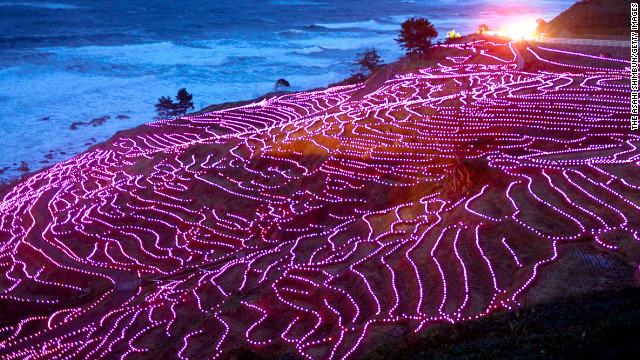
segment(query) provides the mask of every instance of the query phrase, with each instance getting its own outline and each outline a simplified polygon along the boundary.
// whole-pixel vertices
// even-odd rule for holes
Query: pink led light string
[[[239,346],[268,351],[281,346],[309,359],[342,359],[358,355],[363,343],[400,326],[414,332],[433,322],[474,320],[501,308],[512,309],[535,286],[541,266],[558,259],[558,245],[587,235],[606,252],[618,249],[606,235],[617,230],[638,241],[640,203],[629,194],[640,186],[619,167],[638,167],[638,135],[626,130],[628,70],[578,66],[544,58],[559,51],[527,49],[532,59],[572,72],[516,71],[516,43],[500,44],[479,40],[472,44],[446,45],[447,51],[458,51],[435,67],[398,75],[358,101],[352,96],[365,86],[361,85],[284,95],[241,107],[190,117],[164,120],[32,176],[6,194],[0,204],[0,305],[24,308],[24,317],[0,330],[0,355],[4,358],[92,358],[154,356],[158,343],[170,344],[161,356],[172,358],[224,358],[228,351]],[[537,208],[544,208],[553,224],[572,224],[545,228],[531,220]],[[563,51],[562,59],[593,57]],[[47,306],[48,314],[35,316],[28,313]],[[37,296],[26,291],[35,285],[41,289]],[[493,65],[469,63],[481,58]],[[68,299],[85,299],[82,304],[71,304]]]

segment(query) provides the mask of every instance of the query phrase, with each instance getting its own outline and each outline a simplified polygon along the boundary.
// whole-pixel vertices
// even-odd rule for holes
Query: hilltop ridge
[[[578,38],[592,38],[623,37],[628,38],[630,29],[630,8],[631,0],[582,0],[573,5],[568,9],[560,14],[549,22],[546,32],[546,36],[553,37]]]

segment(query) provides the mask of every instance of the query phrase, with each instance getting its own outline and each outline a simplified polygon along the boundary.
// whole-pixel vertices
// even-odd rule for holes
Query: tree
[[[549,24],[543,19],[540,18],[536,20],[537,25],[536,32],[538,35],[542,34],[546,32],[549,26]]]
[[[179,116],[180,115],[184,116],[189,109],[194,109],[193,96],[194,95],[187,92],[186,88],[183,88],[178,91],[176,98],[178,102],[175,106],[176,112]]]
[[[450,30],[452,31],[447,32],[447,37],[446,35],[445,43],[450,43],[457,39],[461,37],[461,35],[454,30]]]
[[[438,36],[438,33],[428,19],[412,17],[401,24],[400,36],[395,40],[399,43],[400,47],[406,50],[408,54],[425,54],[431,45],[431,41]]]
[[[487,25],[483,23],[483,24],[480,25],[477,31],[478,34],[483,34],[485,32],[489,31],[489,29]]]
[[[372,49],[368,49],[363,53],[357,53],[355,60],[353,64],[359,67],[359,71],[354,71],[355,74],[361,74],[365,76],[371,75],[374,71],[378,69],[383,63],[375,48],[370,48]]]
[[[175,104],[170,97],[161,96],[155,106],[157,114],[156,118],[163,119],[171,118],[175,109]]]
[[[279,87],[283,86],[286,87],[291,87],[290,83],[287,80],[283,79],[278,79],[274,87],[275,91],[277,92]]]
[[[194,108],[193,100],[193,95],[187,92],[186,88],[183,88],[178,91],[176,98],[177,102],[175,102],[168,96],[163,96],[159,98],[158,103],[155,104],[157,114],[156,118],[162,119],[166,119],[185,115],[188,110]]]

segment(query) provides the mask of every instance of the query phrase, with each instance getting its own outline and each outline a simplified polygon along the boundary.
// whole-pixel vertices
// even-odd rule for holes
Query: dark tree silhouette
[[[279,87],[283,86],[285,87],[289,87],[291,86],[289,82],[287,80],[283,79],[278,79],[274,87],[275,91],[277,92]]]
[[[172,117],[175,109],[175,105],[176,105],[170,97],[163,96],[158,99],[158,103],[155,104],[157,114],[156,118],[162,119],[166,119]]]
[[[354,73],[359,74],[357,73],[367,76],[371,74],[380,67],[383,63],[375,48],[370,48],[372,49],[368,49],[363,53],[357,53],[355,60],[353,64],[359,67]]]
[[[395,40],[399,43],[400,47],[406,50],[408,54],[424,54],[431,47],[431,40],[438,36],[438,33],[428,19],[412,17],[401,24],[400,36]]]
[[[176,98],[178,102],[175,107],[177,115],[185,115],[189,109],[194,109],[193,96],[194,95],[187,92],[186,88],[183,88],[178,91]]]
[[[194,108],[193,100],[193,95],[187,92],[186,88],[183,88],[178,91],[176,98],[177,102],[175,102],[168,96],[160,97],[155,105],[157,114],[156,118],[163,119],[171,118],[185,115],[188,110]]]

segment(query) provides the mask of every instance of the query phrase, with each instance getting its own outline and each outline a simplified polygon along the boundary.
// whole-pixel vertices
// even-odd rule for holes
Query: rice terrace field
[[[292,354],[309,359],[352,359],[383,339],[421,331],[435,324],[460,322],[597,286],[574,273],[567,277],[565,262],[603,286],[627,286],[637,280],[640,261],[640,136],[629,128],[629,61],[561,51],[521,42],[478,40],[468,44],[444,45],[432,50],[438,60],[430,67],[407,64],[398,74],[374,87],[362,84],[284,95],[236,108],[152,123],[124,132],[78,156],[37,173],[7,192],[0,203],[0,308],[13,310],[0,313],[0,358],[9,359],[119,358],[124,359],[226,359],[238,348],[269,355]],[[517,55],[523,55],[526,66],[518,70]]]

